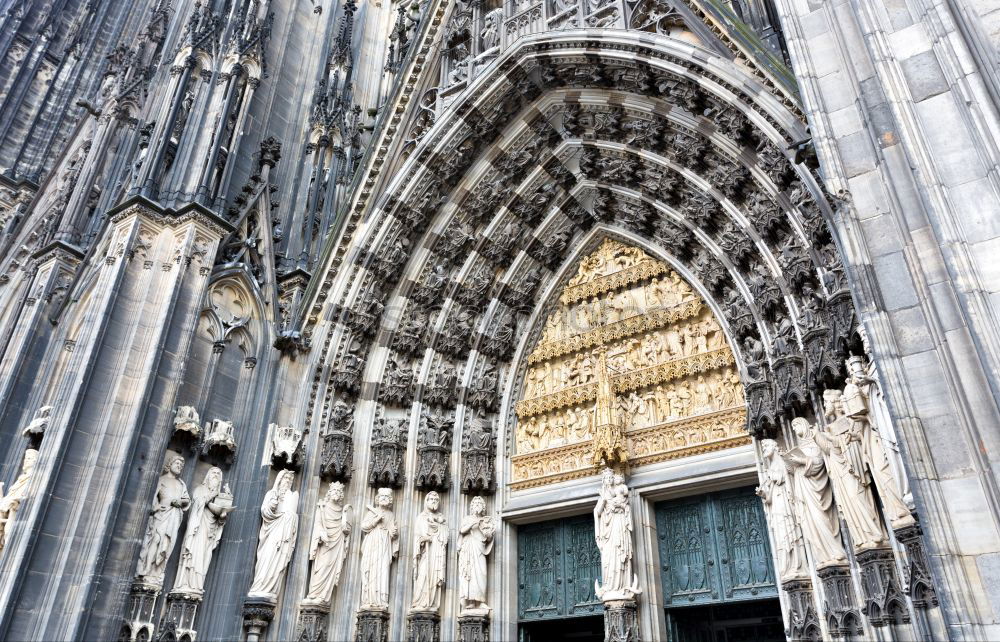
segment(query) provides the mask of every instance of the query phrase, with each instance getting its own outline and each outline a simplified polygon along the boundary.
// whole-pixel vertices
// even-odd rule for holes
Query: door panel
[[[555,523],[550,522],[518,528],[518,578],[519,584],[518,603],[519,619],[528,620],[560,616],[563,611],[563,596],[562,583],[563,569],[561,528]]]
[[[726,599],[755,599],[777,595],[764,514],[759,498],[746,492],[719,494],[714,498],[713,505],[717,527],[720,569],[722,586]]]
[[[665,601],[667,605],[699,604],[715,600],[718,596],[718,583],[715,568],[715,553],[713,543],[711,513],[705,501],[686,501],[674,502],[657,510],[657,525],[660,536],[660,548]]]
[[[600,551],[596,543],[593,518],[587,516],[566,522],[565,534],[566,566],[566,602],[568,615],[589,615],[602,612],[603,608],[602,604],[595,594],[595,581],[600,578],[601,570]]]

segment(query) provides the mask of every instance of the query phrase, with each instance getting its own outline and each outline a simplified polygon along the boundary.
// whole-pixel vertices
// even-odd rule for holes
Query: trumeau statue
[[[292,490],[295,474],[287,469],[278,472],[271,490],[266,493],[261,508],[262,523],[259,534],[254,575],[248,596],[276,599],[293,553],[297,531],[298,517],[297,513],[299,493]]]
[[[632,565],[633,549],[632,535],[634,527],[631,509],[629,502],[629,490],[622,475],[614,473],[611,468],[604,468],[603,481],[597,504],[594,509],[595,527],[595,536],[601,556],[601,580],[595,580],[595,595],[604,602],[615,600],[630,600],[641,593]]]
[[[196,487],[193,492],[187,528],[183,541],[180,560],[172,592],[199,597],[204,594],[204,583],[214,552],[218,545],[229,513],[234,510],[232,494],[227,483],[223,488],[223,475],[221,469],[213,467],[207,471],[203,483]]]
[[[859,426],[844,414],[842,396],[840,390],[825,390],[824,395],[824,410],[828,424],[825,431],[816,430],[815,441],[825,455],[838,507],[846,522],[855,548],[864,549],[884,546],[886,541],[865,472],[861,441],[862,437],[857,431]]]
[[[414,554],[413,596],[410,607],[412,611],[424,611],[437,612],[440,607],[445,578],[446,554],[449,533],[446,520],[440,511],[440,498],[438,493],[432,491],[426,495],[424,510],[417,516],[415,525]]]
[[[793,495],[796,501],[796,511],[805,540],[809,543],[818,568],[848,563],[840,537],[840,525],[833,499],[833,492],[822,452],[817,445],[813,436],[814,430],[806,419],[800,417],[792,420],[792,428],[798,439],[798,446],[787,453],[782,453],[782,457],[794,474]]]
[[[902,528],[913,524],[915,520],[909,508],[903,500],[896,478],[891,469],[883,439],[873,422],[870,404],[863,387],[874,383],[863,370],[863,358],[853,356],[847,363],[849,375],[842,399],[845,411],[852,425],[851,433],[861,435],[863,460],[876,486],[885,513],[894,529]]]
[[[9,533],[21,504],[27,496],[27,491],[38,456],[38,450],[29,449],[25,451],[22,466],[22,471],[6,493],[3,492],[3,484],[0,482],[0,553],[2,553]]]
[[[492,611],[486,600],[488,579],[487,574],[487,557],[492,551],[495,535],[496,524],[492,518],[486,516],[486,504],[482,497],[476,496],[470,501],[470,514],[463,518],[459,529],[458,562],[460,613],[464,615],[487,615]]]
[[[307,601],[323,604],[329,604],[335,587],[337,586],[349,544],[351,528],[351,505],[344,503],[345,496],[343,483],[333,482],[329,486],[326,496],[319,501],[316,511],[309,556],[313,563],[311,568]]]
[[[361,529],[365,536],[361,544],[361,599],[360,606],[362,610],[389,610],[389,586],[391,566],[399,551],[398,532],[395,516],[392,511],[393,494],[390,488],[381,488],[377,491],[376,506],[367,506],[367,513],[361,524]]]
[[[775,545],[775,554],[778,564],[778,575],[782,582],[787,580],[806,576],[804,551],[802,545],[802,539],[797,528],[793,497],[785,463],[780,456],[777,442],[772,439],[763,439],[760,444],[763,457],[760,483],[755,492],[762,498]]]
[[[136,580],[152,586],[162,587],[167,561],[173,549],[184,512],[189,506],[191,501],[185,484],[180,478],[185,462],[181,456],[172,456],[167,462],[159,479],[143,541],[136,572]]]

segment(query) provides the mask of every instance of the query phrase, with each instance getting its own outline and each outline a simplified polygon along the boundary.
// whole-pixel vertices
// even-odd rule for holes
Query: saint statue
[[[873,422],[869,399],[864,387],[871,386],[876,382],[863,371],[863,358],[853,357],[847,361],[849,376],[843,392],[842,399],[847,417],[852,423],[852,432],[861,436],[863,461],[875,485],[882,503],[882,508],[894,529],[910,526],[915,522],[913,515],[903,499],[897,480],[891,469],[883,439]]]
[[[193,493],[187,528],[182,545],[182,550],[173,592],[196,596],[203,596],[205,578],[212,560],[213,554],[219,543],[226,520],[230,512],[234,510],[233,497],[228,484],[222,489],[223,475],[221,469],[213,467],[207,471],[203,483],[196,487]]]
[[[38,449],[26,449],[23,459],[22,471],[4,495],[3,484],[0,482],[0,553],[2,553],[6,540],[7,535],[10,531],[20,506],[26,497],[28,487],[38,456]]]
[[[190,500],[185,483],[179,478],[185,463],[183,457],[175,456],[168,460],[159,479],[144,537],[136,571],[136,579],[146,584],[162,587],[167,561],[173,549],[184,511],[189,507]]]
[[[261,508],[262,524],[260,529],[253,580],[248,595],[250,597],[276,598],[284,578],[285,573],[293,553],[297,531],[299,493],[292,490],[295,474],[289,470],[282,470],[277,474],[273,487],[265,495]]]
[[[621,425],[617,420],[616,413],[617,404],[616,397],[607,362],[606,350],[598,350],[599,360],[597,371],[597,394],[594,415],[593,431],[594,435],[593,448],[593,462],[596,467],[603,464],[624,463],[628,460],[625,445],[624,432]]]
[[[389,582],[392,561],[397,557],[399,549],[398,538],[398,529],[394,515],[391,509],[393,500],[392,490],[388,488],[381,488],[377,491],[376,506],[367,506],[368,513],[361,523],[361,529],[365,536],[361,544],[361,610],[389,610]]]
[[[777,442],[772,439],[762,439],[761,444],[763,459],[763,467],[759,477],[761,481],[755,492],[763,502],[775,545],[779,579],[783,582],[790,579],[804,577],[806,573],[804,567],[805,558],[800,534],[796,526],[796,519],[793,500],[785,463],[779,455]]]
[[[794,474],[793,496],[796,500],[797,513],[805,540],[809,543],[814,555],[817,569],[847,563],[846,553],[840,539],[840,524],[834,503],[833,492],[822,451],[817,445],[813,436],[814,430],[806,419],[799,417],[792,420],[792,428],[798,439],[798,446],[781,456]]]
[[[344,485],[339,482],[332,482],[329,487],[325,497],[319,501],[316,511],[309,556],[313,563],[311,570],[306,600],[314,603],[329,604],[335,587],[338,583],[348,547],[351,528],[351,506],[344,503],[345,496]]]
[[[414,558],[414,576],[413,597],[411,603],[411,610],[422,611],[438,611],[445,579],[446,551],[448,540],[448,532],[446,520],[440,511],[440,498],[438,493],[432,491],[426,495],[424,509],[417,517],[415,525]]]
[[[486,517],[486,504],[482,497],[476,496],[470,502],[470,514],[464,518],[459,529],[459,539],[458,548],[460,613],[471,615],[488,615],[491,609],[486,602],[487,584],[487,557],[492,551],[495,532],[495,524],[492,518]]]
[[[603,601],[622,600],[632,600],[640,591],[632,566],[633,548],[632,535],[634,528],[628,489],[621,474],[616,474],[609,468],[605,468],[603,475],[603,482],[597,504],[594,509],[595,527],[595,535],[601,558],[601,580],[595,580],[595,595]]]
[[[861,444],[861,435],[856,424],[844,415],[841,391],[829,388],[824,393],[824,411],[828,424],[825,431],[817,431],[815,438],[817,444],[825,455],[838,507],[846,522],[855,548],[859,550],[884,546],[886,541],[865,472]]]

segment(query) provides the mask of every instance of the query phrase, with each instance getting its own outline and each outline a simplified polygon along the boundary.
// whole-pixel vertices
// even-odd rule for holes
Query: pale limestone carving
[[[885,546],[886,540],[866,475],[862,449],[862,438],[858,422],[854,422],[844,414],[842,395],[840,391],[831,389],[824,392],[824,410],[828,424],[825,431],[817,430],[815,437],[816,443],[823,451],[830,474],[839,511],[847,524],[854,548],[860,550]]]
[[[780,582],[807,576],[805,555],[795,513],[793,497],[785,463],[780,456],[777,442],[771,439],[762,439],[761,444],[763,459],[759,485],[755,491],[762,499],[775,546],[775,554]]]
[[[338,583],[349,544],[351,528],[351,504],[344,504],[345,495],[343,483],[333,482],[329,486],[325,497],[319,501],[315,515],[309,555],[312,564],[306,601],[326,605],[330,603],[334,589]]]
[[[217,447],[230,452],[235,452],[236,446],[234,435],[235,429],[232,422],[220,419],[216,419],[206,425],[206,432],[203,445],[203,451],[207,452],[211,449]]]
[[[439,611],[445,578],[447,545],[448,541],[448,529],[446,520],[440,511],[440,498],[438,493],[431,491],[425,498],[424,510],[418,515],[414,527],[414,569],[413,594],[410,609],[414,611],[428,611],[435,612]]]
[[[303,431],[291,426],[286,426],[270,423],[269,428],[270,439],[269,446],[269,457],[272,461],[292,463],[297,461],[299,457],[299,452],[303,435]]]
[[[616,474],[609,468],[605,468],[603,474],[603,484],[594,510],[595,526],[595,535],[601,558],[601,580],[595,580],[595,594],[603,601],[630,600],[641,593],[632,565],[633,549],[632,539],[634,527],[629,497],[629,490],[622,475]]]
[[[22,432],[23,436],[39,436],[43,435],[48,426],[53,408],[50,404],[39,408],[32,419]]]
[[[476,496],[470,501],[470,514],[463,519],[459,529],[458,562],[460,614],[486,616],[492,611],[486,600],[488,580],[487,569],[487,556],[491,553],[495,538],[496,522],[491,518],[486,516],[486,504],[482,497]]]
[[[0,483],[0,553],[2,553],[6,543],[6,539],[13,525],[20,506],[27,497],[27,491],[38,456],[38,450],[28,449],[24,454],[21,472],[5,494],[2,483]]]
[[[194,597],[201,597],[204,592],[204,583],[214,552],[218,545],[229,513],[234,509],[233,496],[227,483],[223,488],[223,475],[221,469],[212,466],[207,472],[203,481],[193,492],[187,527],[183,541],[180,559],[172,593],[180,593]]]
[[[834,503],[833,491],[823,455],[814,438],[814,430],[807,420],[800,417],[792,420],[792,427],[798,439],[798,446],[781,456],[793,472],[794,478],[793,494],[796,501],[796,512],[805,539],[809,544],[818,568],[847,563],[847,559],[840,537],[840,524]]]
[[[904,501],[896,478],[892,471],[882,436],[872,420],[873,415],[864,387],[874,384],[873,380],[865,374],[862,357],[853,357],[847,361],[849,377],[845,386],[842,399],[848,418],[853,422],[851,434],[861,434],[862,452],[865,464],[878,492],[884,512],[894,530],[914,525],[915,521],[911,511]]]
[[[596,466],[605,463],[625,463],[628,457],[625,444],[623,429],[616,416],[616,396],[607,364],[606,353],[602,351],[599,355],[599,364],[597,372],[597,397],[595,405],[593,428],[594,433],[593,448],[593,461]]]
[[[389,610],[389,590],[391,566],[399,551],[398,532],[395,516],[391,509],[393,500],[392,490],[388,488],[381,488],[377,491],[376,506],[368,506],[366,515],[361,524],[361,529],[365,536],[362,541],[360,566],[361,572],[361,610]]]
[[[175,411],[173,423],[175,432],[180,431],[187,432],[194,437],[197,437],[201,431],[199,414],[195,408],[191,406],[178,406]]]
[[[278,472],[271,490],[266,493],[261,506],[262,523],[259,534],[255,568],[252,583],[247,596],[276,599],[279,592],[294,549],[298,522],[298,508],[299,492],[292,490],[295,475],[292,471],[283,470]]]
[[[185,511],[190,506],[190,498],[185,484],[180,478],[185,462],[182,456],[168,457],[167,462],[159,479],[137,564],[136,577],[138,581],[151,586],[162,587],[166,564],[175,544],[178,531]]]

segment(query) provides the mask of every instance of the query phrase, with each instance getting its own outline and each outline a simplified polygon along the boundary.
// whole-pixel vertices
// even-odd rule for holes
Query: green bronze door
[[[533,621],[600,614],[604,608],[594,593],[595,582],[600,576],[600,554],[596,544],[592,517],[588,515],[528,525],[518,528],[518,616],[520,621]]]
[[[751,488],[740,489],[661,503],[656,506],[657,533],[665,604],[667,608],[776,597],[777,593],[762,503]]]

